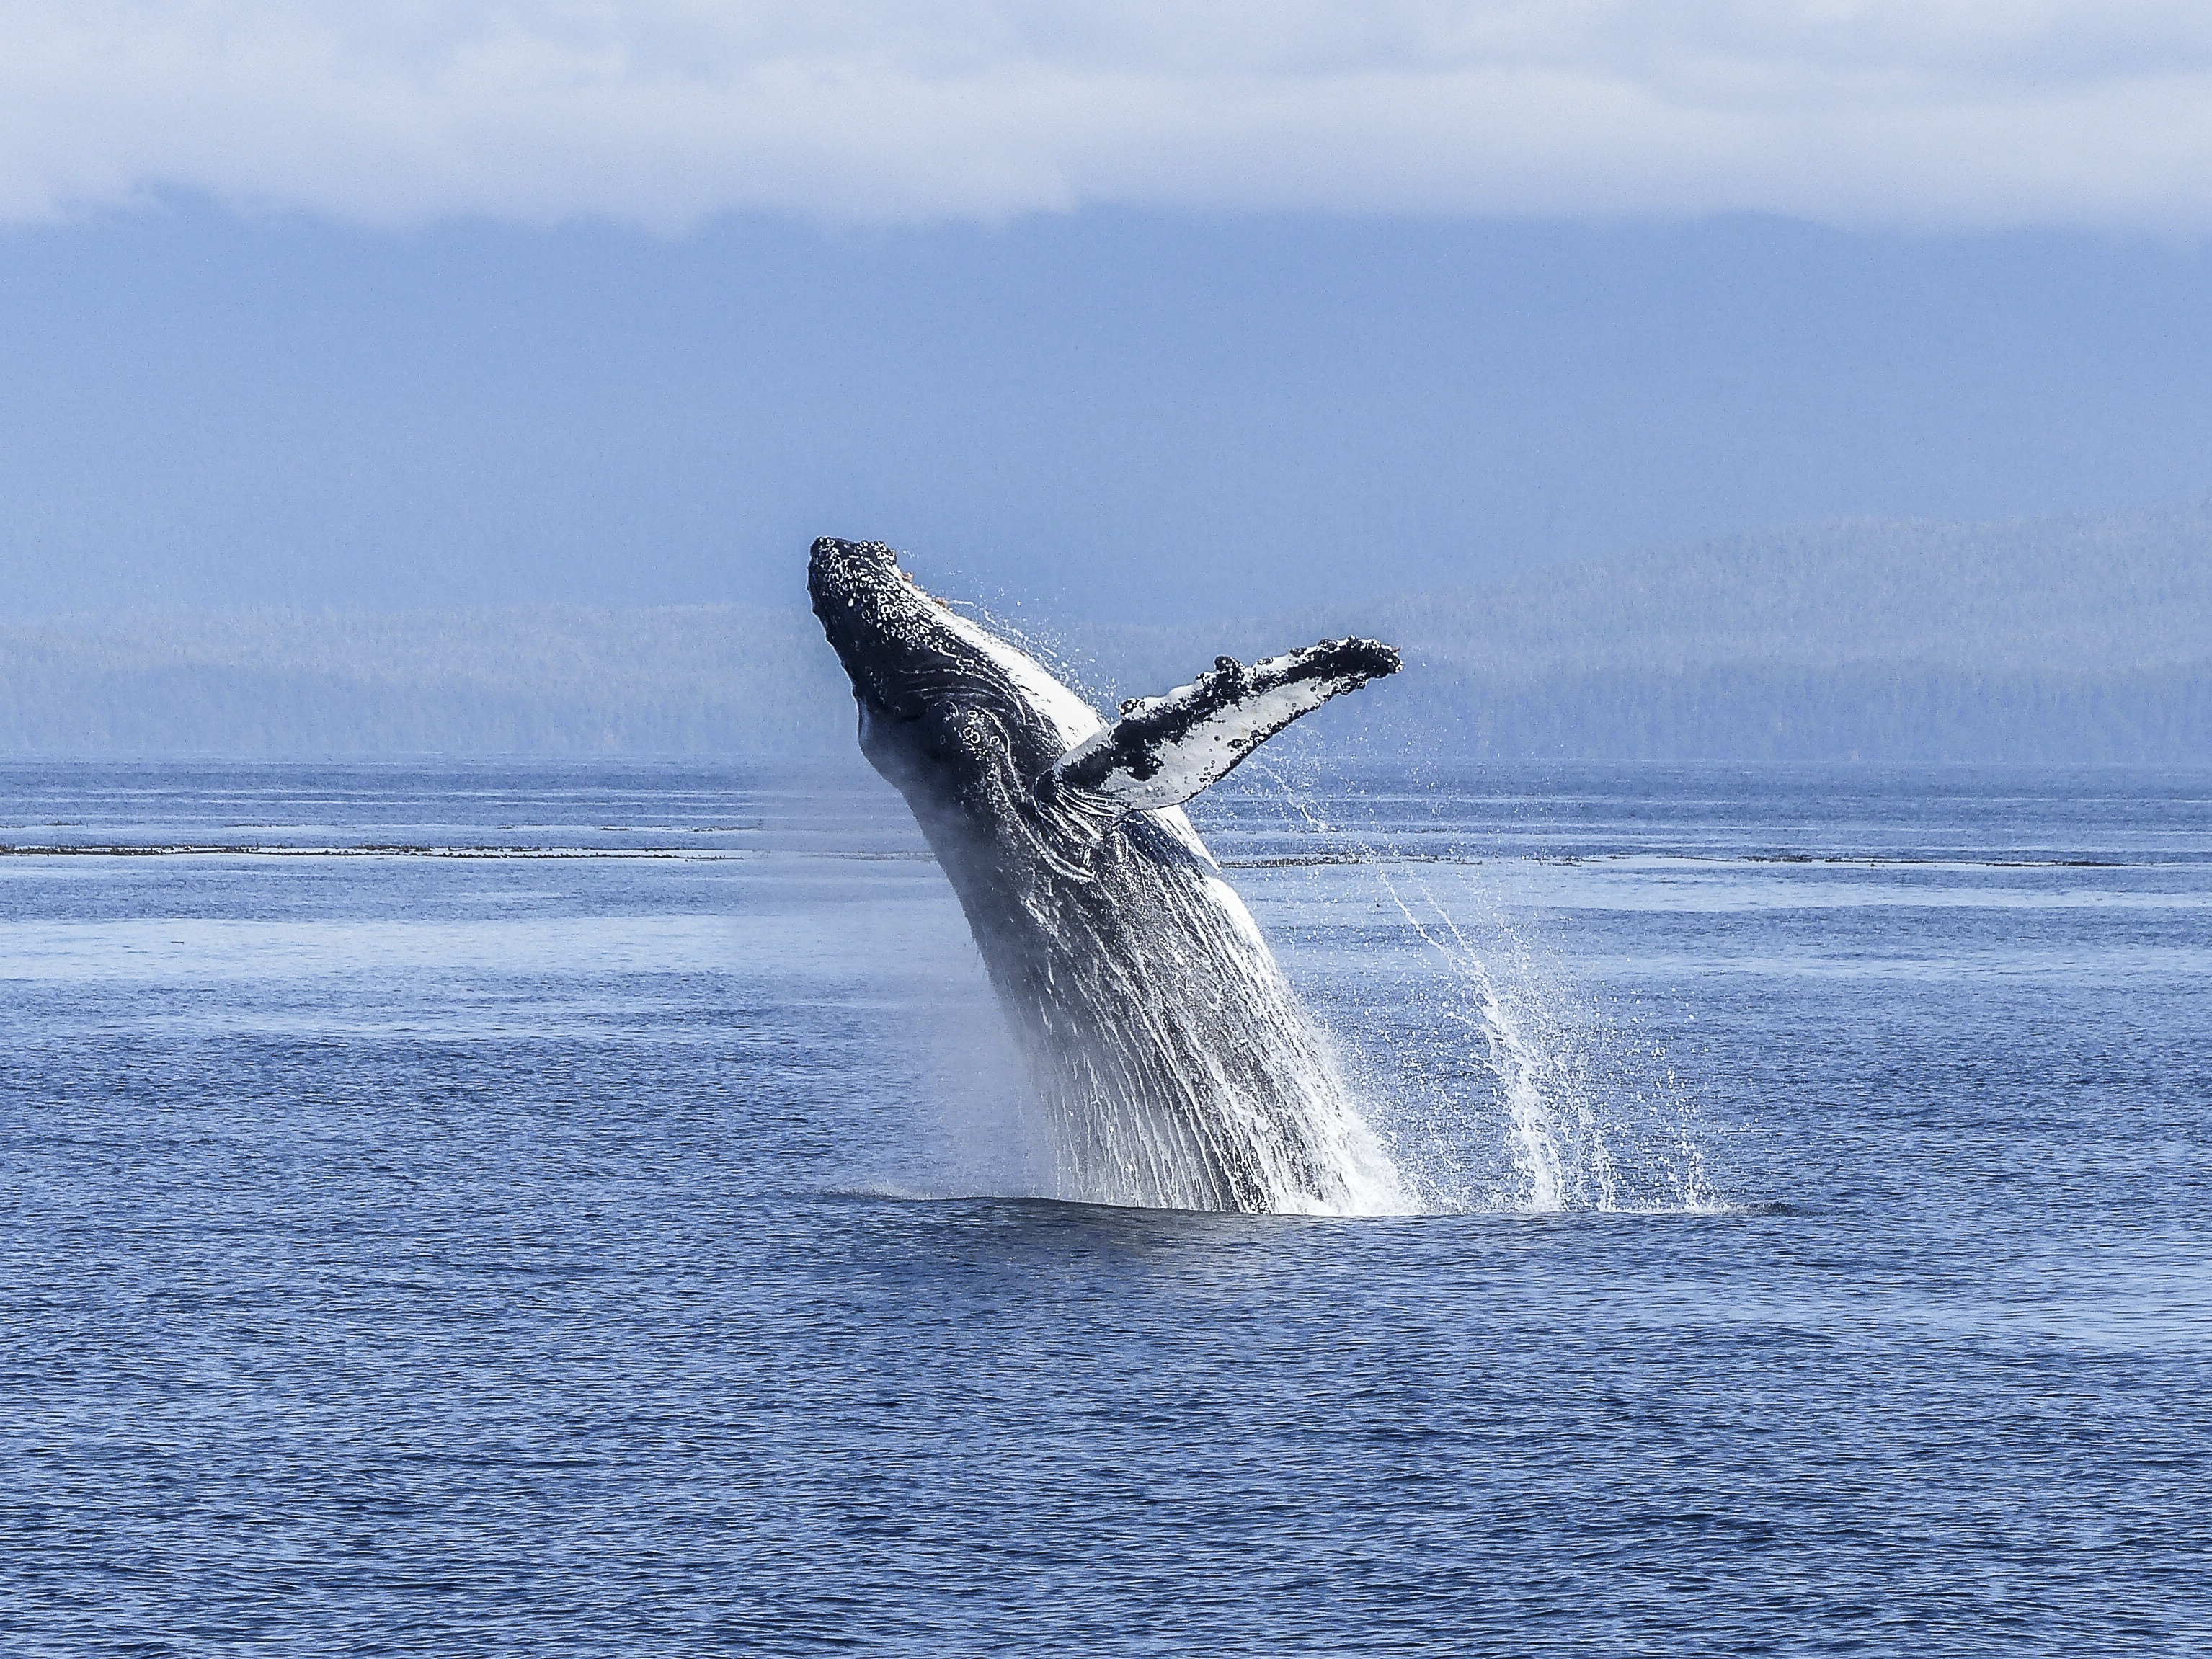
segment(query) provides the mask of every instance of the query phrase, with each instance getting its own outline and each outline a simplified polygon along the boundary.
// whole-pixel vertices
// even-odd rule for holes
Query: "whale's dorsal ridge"
[[[1330,698],[1399,670],[1402,661],[1395,648],[1376,641],[1349,637],[1323,642],[1244,665],[1231,656],[1217,657],[1215,668],[1160,697],[1125,702],[1121,720],[1067,750],[1054,766],[1050,776],[1059,784],[1102,794],[1127,809],[1155,810],[1186,802],[1234,769],[1261,743]]]

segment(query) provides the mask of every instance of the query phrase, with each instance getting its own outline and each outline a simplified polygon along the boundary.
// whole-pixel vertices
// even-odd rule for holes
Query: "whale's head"
[[[899,568],[896,551],[884,544],[823,538],[811,547],[808,584],[815,611],[850,679],[860,714],[860,744],[870,762],[921,807],[925,795],[943,805],[984,794],[1000,805],[1028,792],[1064,752],[1102,729],[1099,715],[1034,659],[926,592]]]
[[[871,763],[904,793],[942,855],[961,828],[1000,851],[1058,866],[1067,849],[1093,849],[1120,815],[1159,814],[1172,837],[1196,845],[1176,808],[1239,764],[1260,743],[1337,695],[1399,670],[1399,653],[1379,641],[1346,636],[1245,665],[1229,656],[1162,697],[1127,701],[1113,726],[1025,652],[924,591],[902,571],[889,545],[823,538],[813,544],[808,580],[815,611],[850,678],[860,713],[860,744]]]

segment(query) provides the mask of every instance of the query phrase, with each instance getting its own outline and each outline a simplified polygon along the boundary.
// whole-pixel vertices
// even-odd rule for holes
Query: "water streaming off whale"
[[[1645,1043],[1556,967],[1504,914],[1476,866],[1433,863],[1370,816],[1346,818],[1323,811],[1319,784],[1261,763],[1247,769],[1225,823],[1239,850],[1269,849],[1257,863],[1278,874],[1358,872],[1372,912],[1401,925],[1369,973],[1337,976],[1327,1012],[1328,1064],[1340,1074],[1338,1043],[1349,1046],[1352,1088],[1385,1137],[1409,1206],[1425,1212],[1706,1212],[1725,1206],[1706,1170],[1698,1103],[1680,1088],[1662,1050]],[[1362,887],[1331,876],[1320,909],[1342,908]]]
[[[1225,882],[1179,848],[1165,852],[1165,875],[1126,872],[1117,893],[1123,949],[1098,951],[1086,906],[1050,918],[1049,996],[1038,1019],[1016,1018],[1016,1032],[1030,1060],[1038,1099],[1050,1115],[1057,1195],[1118,1204],[1291,1212],[1375,1213],[1405,1209],[1412,1200],[1244,907]]]

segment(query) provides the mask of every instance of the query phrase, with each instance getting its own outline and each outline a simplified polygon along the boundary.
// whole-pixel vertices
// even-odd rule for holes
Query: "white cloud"
[[[1097,203],[1158,206],[1608,216],[1769,210],[1843,223],[2115,225],[2194,233],[2212,229],[2212,7],[2192,0],[1380,0],[1376,3],[1061,0],[526,0],[372,4],[352,0],[0,0],[0,219],[40,219],[176,189],[380,223],[474,214],[540,222],[592,214],[674,228],[725,210],[774,209],[861,222],[999,216]]]

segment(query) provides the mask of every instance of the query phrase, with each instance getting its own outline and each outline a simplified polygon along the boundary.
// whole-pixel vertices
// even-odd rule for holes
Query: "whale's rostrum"
[[[1130,702],[1111,725],[1026,653],[921,589],[886,544],[822,538],[813,545],[808,581],[815,611],[853,684],[865,756],[904,796],[962,903],[982,960],[1052,1119],[1060,1195],[1109,1203],[1246,1212],[1352,1212],[1396,1207],[1402,1200],[1390,1161],[1362,1118],[1249,913],[1179,806],[1229,771],[1268,737],[1335,695],[1397,671],[1398,653],[1373,640],[1333,640],[1247,665],[1228,658],[1165,696]]]

